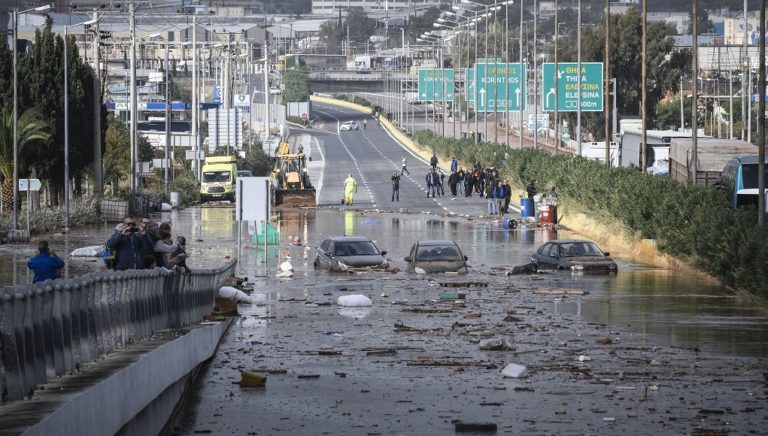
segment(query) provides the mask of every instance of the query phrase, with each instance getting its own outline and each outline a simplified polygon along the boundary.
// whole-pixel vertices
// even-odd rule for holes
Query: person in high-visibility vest
[[[346,179],[345,178],[344,185],[344,199],[346,204],[351,206],[353,203],[354,195],[357,191],[357,184],[355,180],[350,173]]]

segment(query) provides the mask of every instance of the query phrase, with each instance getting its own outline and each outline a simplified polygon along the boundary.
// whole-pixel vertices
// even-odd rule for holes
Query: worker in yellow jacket
[[[344,185],[344,200],[346,205],[353,205],[354,195],[357,191],[357,184],[355,180],[350,173],[346,179],[345,178]]]

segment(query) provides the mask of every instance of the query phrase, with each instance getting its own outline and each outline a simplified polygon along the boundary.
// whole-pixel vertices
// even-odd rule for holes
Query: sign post
[[[41,183],[39,179],[18,179],[18,188],[19,192],[26,191],[27,207],[27,235],[31,234],[30,233],[30,212],[31,206],[30,195],[31,191],[39,191],[41,188]]]
[[[547,112],[555,110],[555,104],[557,104],[557,111],[574,112],[578,111],[579,89],[581,93],[581,111],[602,112],[604,107],[603,76],[603,62],[581,62],[581,87],[578,82],[579,76],[577,63],[566,63],[558,62],[557,67],[557,92],[555,92],[555,74],[554,63],[543,63],[543,79],[542,104],[543,110]],[[557,102],[554,101],[557,93]]]

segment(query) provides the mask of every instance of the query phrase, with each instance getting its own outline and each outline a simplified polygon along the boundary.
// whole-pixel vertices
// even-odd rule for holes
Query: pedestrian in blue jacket
[[[143,227],[139,228],[132,216],[126,216],[123,221],[123,228],[115,233],[107,242],[107,246],[116,252],[116,270],[145,269],[144,255],[154,255],[152,240]]]
[[[33,284],[47,280],[53,280],[57,278],[58,274],[58,270],[64,267],[64,261],[57,256],[54,252],[50,251],[49,246],[47,241],[40,241],[38,245],[38,254],[28,261],[28,268],[34,271]]]

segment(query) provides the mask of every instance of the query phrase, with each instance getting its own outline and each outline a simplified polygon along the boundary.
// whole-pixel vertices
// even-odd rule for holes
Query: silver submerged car
[[[614,260],[609,257],[609,253],[605,253],[593,242],[586,240],[553,240],[542,245],[534,254],[530,260],[540,269],[567,270],[581,272],[595,272],[616,273],[617,265]]]
[[[468,259],[461,251],[456,242],[452,240],[423,240],[415,242],[408,256],[403,259],[407,262],[406,271],[410,273],[439,273],[454,272],[460,274],[464,274],[468,273],[468,268],[466,262]]]
[[[373,241],[366,237],[350,236],[335,237],[324,240],[317,249],[313,264],[315,269],[322,270],[345,272],[360,270],[385,270],[389,265],[385,256],[387,252],[379,250]]]

